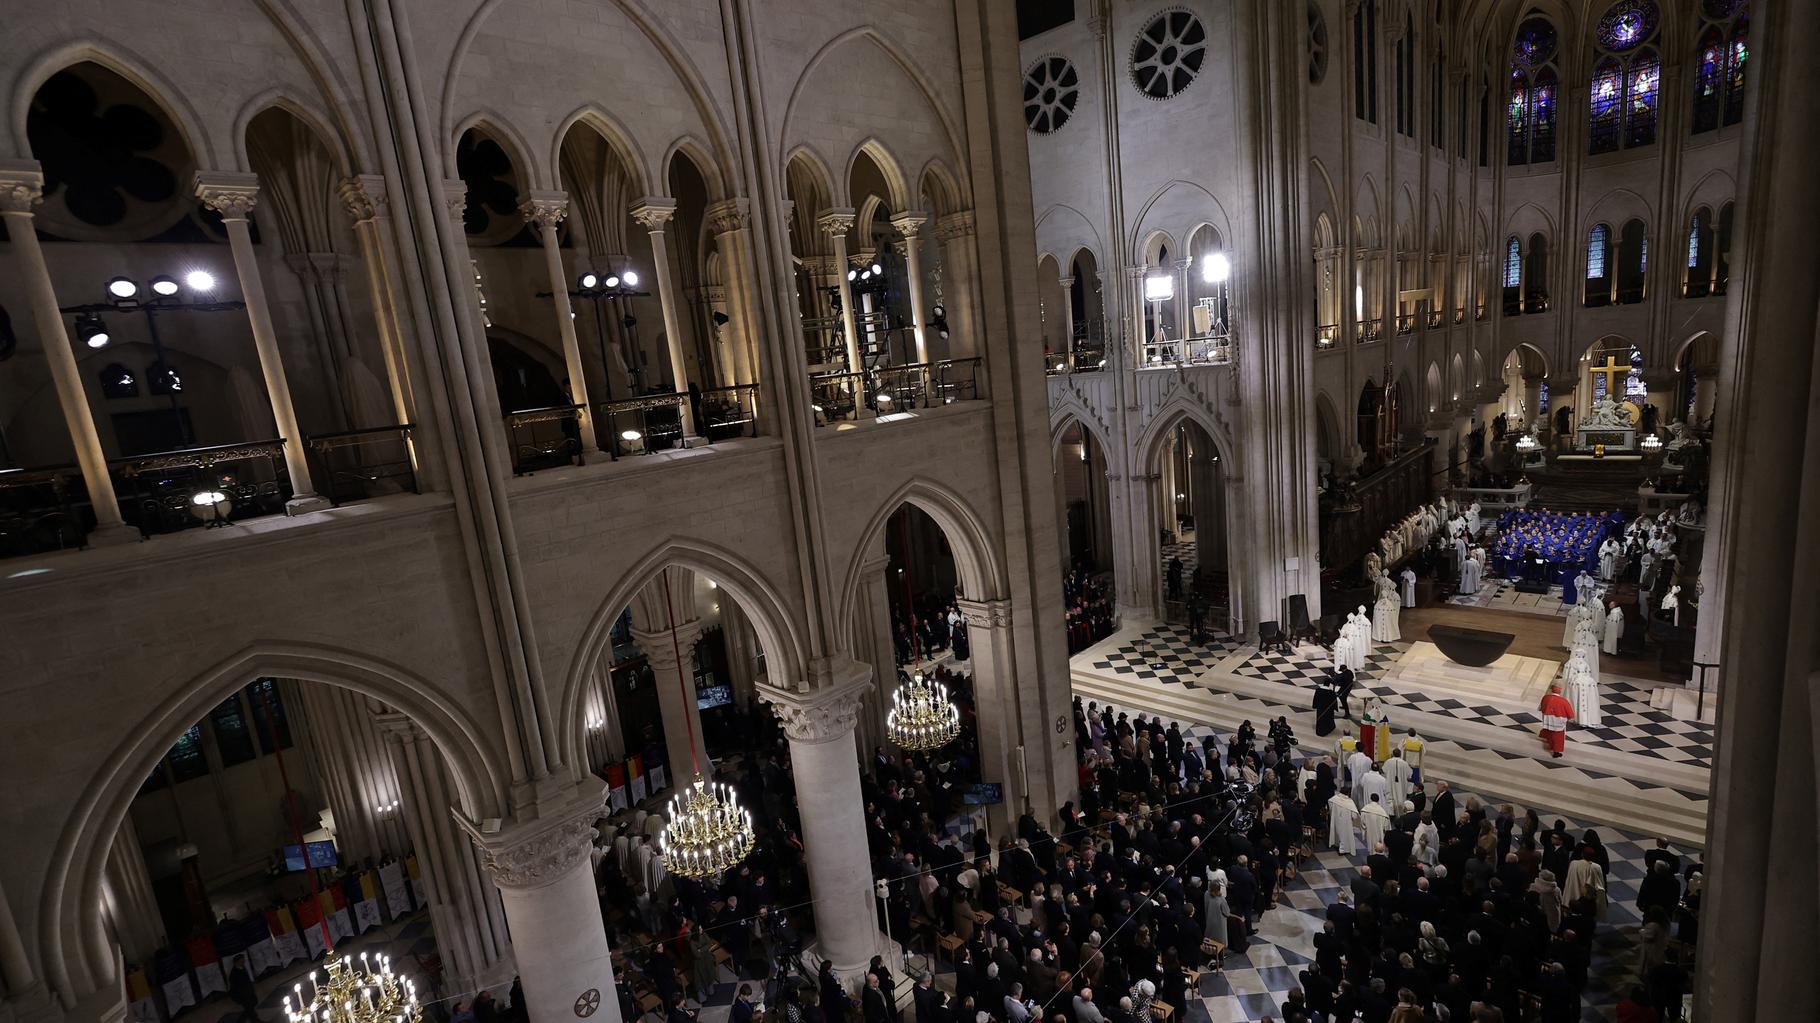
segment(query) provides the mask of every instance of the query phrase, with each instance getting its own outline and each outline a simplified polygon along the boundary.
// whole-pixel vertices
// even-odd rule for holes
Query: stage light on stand
[[[86,313],[76,316],[75,326],[79,337],[87,347],[97,350],[106,346],[111,339],[104,322],[98,314]]]
[[[1231,269],[1230,259],[1222,252],[1214,252],[1203,256],[1201,263],[1201,272],[1203,281],[1207,283],[1223,283],[1229,278]]]
[[[151,290],[160,297],[173,297],[180,291],[180,284],[173,278],[167,275],[159,275],[152,278],[149,284]]]
[[[628,269],[622,275],[623,283],[628,287],[636,287],[639,282],[639,276],[635,271]]]
[[[196,292],[203,293],[211,292],[214,288],[216,283],[212,274],[205,270],[198,269],[188,272],[185,277],[185,283],[187,287]]]
[[[1150,301],[1170,301],[1173,297],[1173,280],[1171,276],[1165,274],[1151,275],[1145,279],[1145,300]]]
[[[617,275],[609,275],[604,279],[603,286],[608,289],[613,289],[619,287],[621,280]]]
[[[598,287],[600,283],[600,276],[592,272],[585,272],[578,279],[578,290],[586,292],[592,291]]]
[[[138,293],[139,286],[129,278],[122,276],[116,276],[107,282],[106,289],[112,299],[120,301],[132,300]]]
[[[217,526],[225,524],[233,509],[232,500],[225,491],[214,489],[206,489],[191,495],[191,514],[207,526]]]

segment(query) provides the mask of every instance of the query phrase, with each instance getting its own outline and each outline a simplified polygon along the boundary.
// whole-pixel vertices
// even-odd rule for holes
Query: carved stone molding
[[[857,219],[856,211],[850,208],[825,210],[816,220],[817,227],[823,232],[831,235],[843,235],[851,230]]]
[[[767,683],[756,686],[758,698],[772,705],[789,739],[797,743],[819,744],[841,740],[851,741],[861,711],[863,696],[873,688],[870,678],[863,674],[856,679],[831,688],[802,693],[780,689]]]
[[[518,211],[527,221],[536,225],[541,229],[546,227],[555,228],[567,217],[569,206],[569,198],[566,192],[558,191],[531,191],[518,207]]]
[[[354,223],[359,224],[368,222],[386,214],[389,204],[389,198],[382,175],[357,175],[346,179],[338,186],[337,193]]]
[[[915,238],[920,230],[928,221],[928,216],[919,213],[908,212],[898,214],[890,218],[889,223],[900,235],[907,239]]]
[[[10,161],[0,165],[0,212],[30,214],[42,201],[43,175],[35,161]]]
[[[946,241],[974,235],[976,228],[975,213],[971,210],[964,210],[938,218],[935,228],[937,240]]]
[[[980,627],[998,630],[1010,629],[1012,622],[1012,608],[1010,599],[978,600],[957,598],[955,602],[957,607],[966,618],[968,627]]]
[[[462,217],[465,213],[467,198],[467,186],[464,180],[456,179],[445,179],[443,183],[443,201],[451,216],[457,218]]]
[[[503,834],[489,835],[474,834],[472,823],[462,820],[463,827],[469,830],[481,851],[484,863],[499,889],[532,890],[552,884],[587,862],[596,836],[593,823],[605,810],[597,801],[582,811],[549,823],[538,821]]]
[[[674,642],[669,629],[650,631],[631,629],[631,639],[646,656],[647,663],[657,677],[657,685],[670,684],[668,676],[674,673],[680,658],[689,655],[705,629],[704,623],[699,618],[676,623]]]
[[[677,208],[676,200],[656,197],[646,197],[636,201],[630,208],[630,216],[649,232],[655,233],[663,231],[665,226],[675,215]]]
[[[709,204],[704,211],[705,220],[711,233],[719,235],[747,228],[750,215],[750,202],[744,198],[736,197]]]
[[[194,192],[205,207],[221,215],[224,221],[245,220],[256,204],[259,189],[257,176],[250,173],[200,172],[194,178]]]

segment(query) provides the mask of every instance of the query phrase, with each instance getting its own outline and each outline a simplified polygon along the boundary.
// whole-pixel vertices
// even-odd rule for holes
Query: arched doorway
[[[1163,433],[1151,453],[1149,469],[1152,479],[1154,521],[1150,532],[1158,538],[1156,550],[1161,567],[1157,606],[1173,611],[1184,606],[1190,593],[1198,594],[1208,609],[1208,620],[1219,624],[1236,618],[1231,585],[1227,487],[1220,448],[1206,428],[1191,417],[1183,416]],[[1179,574],[1180,586],[1172,584],[1171,577]]]

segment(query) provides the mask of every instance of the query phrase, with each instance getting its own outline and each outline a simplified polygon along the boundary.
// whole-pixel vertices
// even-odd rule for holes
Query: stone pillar
[[[456,794],[438,749],[423,729],[402,713],[385,713],[375,719],[387,739],[411,843],[420,864],[436,942],[445,964],[445,988],[461,993],[508,984],[514,973],[512,945],[498,891],[481,866],[478,852],[462,833],[452,814]]]
[[[918,363],[928,363],[930,359],[926,321],[927,313],[925,302],[920,250],[922,242],[919,231],[929,218],[919,213],[902,213],[891,218],[890,223],[904,239],[904,250],[908,280],[908,298],[911,308],[915,348],[915,358]]]
[[[0,216],[4,217],[12,250],[17,254],[19,280],[28,288],[32,315],[97,523],[86,542],[91,546],[105,546],[137,538],[137,532],[124,524],[91,410],[33,222],[33,209],[41,202],[43,178],[36,161],[0,162]]]
[[[870,763],[874,747],[888,740],[883,732],[889,692],[895,689],[898,680],[894,632],[889,599],[889,560],[882,536],[876,541],[876,549],[860,565],[860,606],[856,632],[857,640],[855,654],[871,667],[875,684],[862,697],[863,706],[856,735],[859,756],[862,762]]]
[[[383,711],[353,690],[331,686],[301,686],[299,692],[312,737],[313,760],[335,819],[337,842],[344,860],[379,859],[388,855],[402,855],[410,845],[400,807],[402,802],[397,776],[375,716]]]
[[[610,665],[603,660],[591,673],[584,701],[586,737],[585,743],[589,772],[598,772],[605,764],[624,759],[623,732]]]
[[[123,821],[109,852],[104,881],[106,900],[103,908],[113,925],[113,932],[127,962],[149,965],[151,956],[167,942],[164,924],[133,820],[129,814]]]
[[[1072,290],[1076,279],[1072,276],[1065,276],[1058,279],[1062,294],[1063,356],[1065,369],[1071,373],[1074,368],[1074,328]]]
[[[733,198],[710,204],[705,211],[705,220],[716,241],[724,265],[729,323],[721,328],[722,335],[731,338],[732,355],[727,361],[731,382],[754,384],[758,382],[757,333],[754,328],[756,303],[748,235],[749,201],[743,198]]]
[[[964,210],[940,218],[936,224],[936,237],[943,247],[946,278],[946,293],[950,298],[947,312],[951,330],[948,357],[982,355],[984,346],[980,331],[978,258],[975,249],[976,220],[973,210]]]
[[[623,1023],[590,855],[595,837],[594,822],[606,814],[604,783],[594,779],[587,794],[555,812],[492,834],[466,821],[462,822],[478,848],[499,894],[518,955],[518,971],[532,1023],[573,1023],[578,1019],[590,1019],[591,1023]]]
[[[1145,330],[1146,311],[1150,304],[1146,298],[1146,282],[1150,268],[1146,265],[1127,267],[1127,278],[1132,294],[1132,327],[1133,347],[1130,364],[1135,369],[1142,369],[1146,364],[1144,344],[1151,339]]]
[[[832,961],[843,980],[862,974],[881,947],[861,787],[853,737],[864,694],[871,686],[869,667],[848,661],[848,671],[833,686],[803,693],[761,684],[760,697],[773,706],[789,739],[811,895],[815,905],[817,955]]]
[[[668,252],[665,226],[674,215],[677,205],[675,200],[648,197],[639,200],[630,211],[632,217],[648,230],[651,245],[670,364],[673,390],[677,393],[686,395],[690,387],[683,347],[679,304],[680,294]],[[685,439],[696,435],[692,403],[685,401],[680,408]]]
[[[863,371],[860,355],[855,304],[847,273],[849,267],[848,234],[856,219],[855,211],[849,208],[827,210],[817,220],[818,227],[830,237],[834,250],[832,273],[841,303],[841,318],[845,341],[849,373]]]
[[[567,215],[569,202],[567,194],[561,191],[532,191],[518,210],[536,229],[541,241],[563,353],[571,401],[582,407],[577,418],[583,452],[598,450],[598,443],[592,406],[589,399],[582,356],[569,295],[571,283],[562,259],[557,227]]]
[[[987,808],[990,831],[1004,835],[1027,803],[1043,820],[1062,802],[1051,799],[1037,786],[1048,738],[1045,732],[1037,731],[1042,747],[1019,752],[1026,733],[1025,701],[1035,709],[1042,695],[1033,685],[1028,693],[1021,691],[1015,669],[1010,600],[976,600],[962,599],[955,602],[967,621],[979,735],[982,780],[1004,785],[1005,802]]]
[[[632,636],[652,671],[662,713],[670,786],[681,788],[698,772],[703,779],[712,779],[714,770],[705,745],[693,674],[693,651],[705,627],[694,606],[694,576],[687,568],[664,568],[657,579],[645,585],[634,598]]]
[[[1193,260],[1185,257],[1176,263],[1177,271],[1175,285],[1175,306],[1177,317],[1176,328],[1177,340],[1185,343],[1178,349],[1178,358],[1187,361],[1188,352],[1185,342],[1193,334],[1191,293],[1190,286]]]
[[[329,502],[315,493],[305,452],[305,439],[297,420],[248,225],[248,215],[256,202],[258,187],[256,175],[248,173],[198,172],[194,183],[196,195],[206,207],[220,215],[224,223],[275,423],[284,442],[283,453],[294,497],[286,504],[288,514],[295,515],[329,507]]]

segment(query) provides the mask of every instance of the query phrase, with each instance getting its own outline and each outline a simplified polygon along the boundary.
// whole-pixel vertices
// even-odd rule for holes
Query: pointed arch
[[[532,151],[523,135],[497,114],[483,107],[470,113],[456,126],[454,133],[447,138],[444,163],[444,178],[451,179],[459,177],[456,156],[460,141],[468,131],[474,130],[502,147],[513,164],[521,190],[557,187],[547,182],[557,179],[546,177],[538,162],[533,161]]]
[[[847,650],[855,649],[855,616],[852,612],[858,599],[863,565],[889,519],[904,504],[912,504],[935,520],[942,531],[952,553],[963,594],[971,600],[997,600],[1008,594],[1008,583],[985,519],[958,493],[944,484],[920,477],[907,480],[881,502],[860,535],[844,575],[840,601],[842,638]]]
[[[875,137],[864,139],[854,148],[846,160],[843,179],[849,190],[861,154],[868,158],[879,171],[885,182],[889,194],[883,197],[894,211],[902,211],[909,208],[909,190],[900,162],[887,146]]]
[[[584,124],[595,131],[616,155],[622,165],[631,176],[630,193],[639,196],[656,194],[651,189],[652,174],[629,131],[600,105],[590,102],[578,107],[561,121],[554,136],[550,157],[552,167],[562,168],[562,151],[574,127],[579,124]],[[557,179],[560,185],[560,173]]]
[[[904,51],[874,27],[869,25],[851,29],[837,35],[822,46],[805,64],[793,88],[778,127],[778,138],[786,141],[792,138],[791,123],[807,84],[815,71],[834,52],[849,42],[866,40],[880,48],[914,84],[942,128],[948,152],[955,155],[966,152],[960,132],[943,104],[937,100],[933,88],[917,63]]]
[[[94,63],[126,79],[162,111],[182,134],[185,143],[199,167],[216,168],[224,166],[218,143],[203,130],[204,120],[195,106],[172,82],[152,69],[154,65],[124,46],[110,41],[83,39],[48,48],[15,78],[10,121],[15,146],[21,157],[30,157],[27,127],[31,103],[44,83],[56,73],[82,63]]]
[[[931,212],[934,216],[939,217],[958,212],[966,208],[962,189],[953,173],[941,157],[932,157],[927,161],[918,177],[917,196],[927,196],[931,204]]]
[[[350,155],[345,137],[331,127],[319,112],[279,90],[273,89],[262,93],[242,106],[234,121],[233,143],[237,168],[251,171],[252,166],[246,143],[248,130],[253,120],[269,109],[280,109],[294,117],[309,128],[333,157],[338,171],[345,176],[355,173],[355,164]]]

